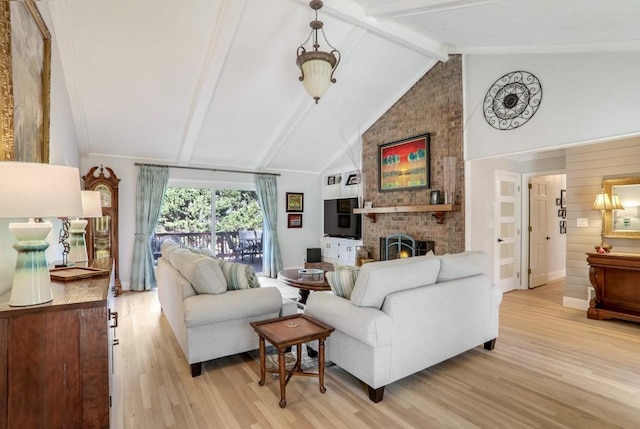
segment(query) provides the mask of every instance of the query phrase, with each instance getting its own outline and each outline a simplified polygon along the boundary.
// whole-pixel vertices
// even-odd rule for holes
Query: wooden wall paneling
[[[600,243],[601,221],[601,212],[592,209],[595,196],[601,189],[603,179],[630,176],[640,176],[640,137],[626,139],[598,144],[579,146],[566,149],[567,197],[568,202],[567,213],[567,273],[565,291],[566,297],[586,300],[589,283],[589,268],[586,261],[586,253],[594,250],[593,245]],[[605,238],[606,243],[613,245],[613,252],[640,253],[640,240]],[[589,228],[580,228],[576,227],[577,218],[588,218]]]

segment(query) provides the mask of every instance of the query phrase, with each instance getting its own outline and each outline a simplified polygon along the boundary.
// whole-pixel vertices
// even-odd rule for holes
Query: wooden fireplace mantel
[[[603,254],[593,253],[587,253],[587,261],[590,266],[589,271],[590,281],[595,291],[595,297],[591,300],[587,313],[587,318],[600,320],[614,318],[640,322],[640,254],[614,253]]]
[[[432,216],[434,216],[439,224],[444,223],[446,212],[460,211],[460,205],[448,204],[439,204],[437,205],[427,205],[405,206],[384,207],[366,208],[357,208],[353,210],[353,214],[363,214],[369,218],[374,224],[376,221],[376,215],[386,213],[404,213],[427,212],[431,212]]]

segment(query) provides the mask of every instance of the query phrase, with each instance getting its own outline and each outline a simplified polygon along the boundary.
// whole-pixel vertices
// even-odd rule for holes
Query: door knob
[[[547,236],[546,239],[549,240],[550,240],[550,237]]]
[[[500,238],[497,239],[498,243],[505,241],[504,240]]]

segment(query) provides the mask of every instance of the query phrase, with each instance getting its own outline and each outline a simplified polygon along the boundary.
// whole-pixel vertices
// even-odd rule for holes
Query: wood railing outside
[[[174,241],[182,247],[208,248],[213,251],[216,257],[224,259],[243,260],[248,256],[252,263],[256,257],[261,259],[262,253],[262,241],[261,233],[253,231],[254,240],[240,240],[238,232],[219,232],[215,233],[215,250],[212,246],[212,232],[182,232],[156,233],[152,239],[152,248],[154,256],[154,262],[160,257],[161,251],[160,247],[163,240],[170,239]]]

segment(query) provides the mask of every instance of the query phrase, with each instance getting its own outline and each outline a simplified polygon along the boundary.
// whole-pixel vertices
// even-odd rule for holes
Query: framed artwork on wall
[[[303,193],[298,193],[286,192],[286,212],[303,212]]]
[[[287,224],[288,228],[302,228],[302,214],[288,214]]]
[[[0,33],[0,49],[10,55],[3,55],[0,61],[0,119],[4,125],[0,129],[0,160],[10,160],[49,163],[50,91],[51,59],[51,36],[33,0],[2,2]]]
[[[566,208],[566,196],[567,191],[564,189],[563,189],[559,192],[561,192],[560,203],[560,207],[562,208]]]
[[[378,162],[379,191],[393,191],[406,190],[430,187],[430,135],[429,133],[398,141],[379,145]]]

